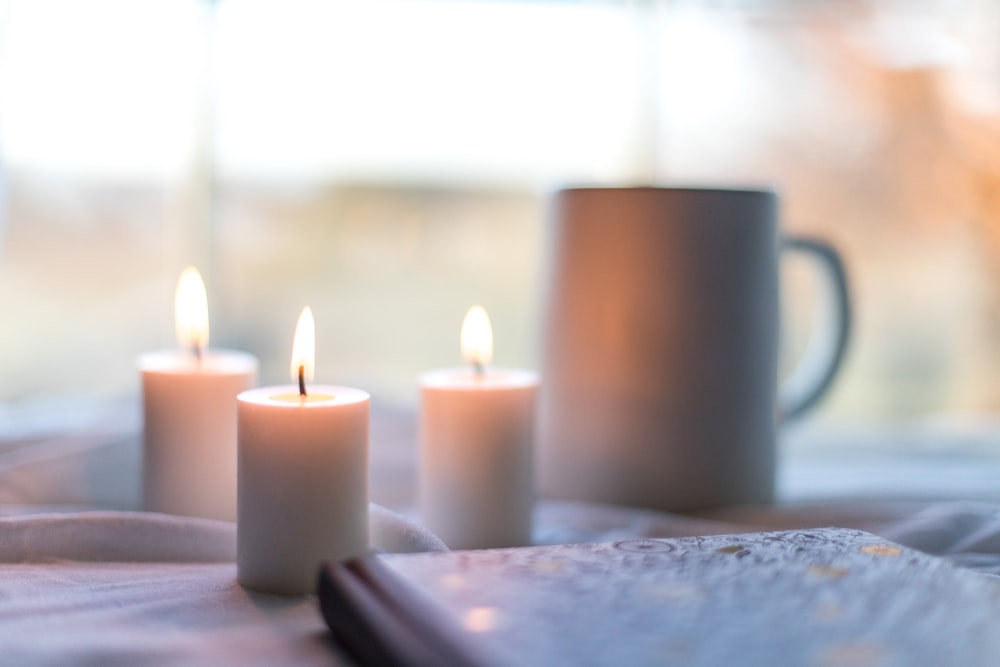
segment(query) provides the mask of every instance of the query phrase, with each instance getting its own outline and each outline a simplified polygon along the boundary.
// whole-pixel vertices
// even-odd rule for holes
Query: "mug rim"
[[[699,194],[729,194],[762,195],[778,196],[777,190],[774,186],[762,185],[758,186],[748,185],[743,186],[739,185],[728,186],[716,185],[678,185],[674,186],[642,185],[569,185],[560,187],[555,191],[559,193],[588,192],[687,192]]]

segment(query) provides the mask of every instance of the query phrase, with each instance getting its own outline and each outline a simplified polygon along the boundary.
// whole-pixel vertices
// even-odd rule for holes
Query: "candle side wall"
[[[530,544],[533,500],[533,464],[536,385],[470,389],[466,386],[422,386],[418,494],[423,524],[453,549],[508,547]]]
[[[188,360],[178,353],[177,360],[183,366],[173,369],[161,364],[158,370],[142,370],[144,426],[143,431],[143,504],[147,511],[151,511],[229,521],[236,520],[236,451],[237,395],[255,385],[256,365],[248,355],[241,355],[232,363],[245,371],[219,373],[186,371]]]
[[[293,404],[261,401],[262,392],[280,394],[285,388],[268,388],[240,398],[239,407],[237,567],[239,582],[248,588],[264,592],[295,594],[313,592],[318,565],[324,560],[339,561],[369,552],[368,519],[368,472],[369,400],[301,406]],[[337,388],[317,387],[318,392],[336,394]]]

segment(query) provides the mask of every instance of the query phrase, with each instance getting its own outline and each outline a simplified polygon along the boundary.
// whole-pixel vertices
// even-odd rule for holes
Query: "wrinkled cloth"
[[[23,666],[72,665],[350,665],[330,637],[313,596],[287,597],[253,593],[236,584],[234,524],[134,512],[88,512],[0,518],[0,663]],[[984,503],[944,503],[906,514],[905,508],[851,507],[839,521],[834,506],[807,508],[744,508],[709,517],[689,517],[621,507],[560,501],[542,501],[535,512],[537,541],[614,541],[619,539],[731,533],[815,523],[836,524],[883,523],[876,534],[981,571],[1000,571],[1000,507]],[[372,506],[372,545],[388,552],[444,547],[417,525],[389,511]]]
[[[234,562],[88,562],[59,560],[42,563],[4,564],[0,570],[0,657],[1,664],[21,667],[79,665],[110,667],[144,665],[348,665],[331,642],[313,596],[283,597],[252,593],[237,585]]]
[[[448,547],[435,535],[425,528],[410,520],[375,503],[371,503],[369,513],[370,540],[373,550],[392,553],[447,551]]]
[[[29,428],[0,439],[0,517],[0,565],[0,665],[107,665],[349,665],[332,641],[312,596],[284,597],[248,592],[235,582],[235,524],[139,512],[141,456],[134,420],[104,420],[97,429],[88,414],[74,422],[57,424],[57,432],[41,434]],[[554,500],[539,501],[535,514],[534,543],[604,542],[643,537],[678,537],[817,527],[859,528],[980,572],[1000,574],[1000,502],[938,502],[944,491],[984,501],[1000,495],[1000,469],[988,459],[938,455],[934,450],[909,457],[905,475],[892,455],[843,454],[838,434],[836,455],[818,456],[782,467],[778,495],[784,502],[772,507],[730,508],[696,516],[681,516],[650,510]],[[398,447],[383,423],[381,436],[373,438],[373,489],[401,508],[412,498],[413,457],[400,435]],[[402,516],[373,504],[369,515],[373,549],[388,552],[442,550],[444,545],[409,516]],[[37,421],[48,425],[52,411],[44,410]]]
[[[1000,575],[1000,506],[990,504],[967,502],[957,502],[934,505],[912,516],[884,527],[880,534],[888,539],[949,560],[957,565],[985,573]]]
[[[312,596],[286,597],[260,594],[243,589],[236,583],[236,527],[234,523],[137,512],[86,512],[67,514],[49,514],[0,518],[0,665],[126,665],[147,664],[332,665],[349,664],[333,645]],[[446,549],[436,537],[395,513],[373,504],[369,513],[372,549],[388,552],[437,551]]]
[[[138,512],[86,512],[0,518],[0,652],[6,665],[275,665],[348,665],[349,661],[332,642],[312,596],[286,597],[248,592],[235,582],[235,524]],[[562,501],[542,501],[536,509],[536,541],[540,543],[613,541],[638,537],[669,537],[747,532],[761,529],[807,527],[811,524],[862,526],[888,539],[941,556],[978,571],[1000,572],[1000,506],[975,502],[936,503],[916,512],[908,505],[843,504],[808,507],[737,508],[699,517],[679,516],[648,510]],[[373,548],[391,552],[444,549],[443,544],[414,522],[373,504],[370,515]]]
[[[56,560],[134,562],[230,562],[236,559],[236,524],[228,522],[141,512],[82,512],[66,514],[43,514],[0,519],[0,563],[41,562]],[[425,529],[397,514],[373,503],[369,510],[369,526],[371,546],[376,551],[392,553],[443,551],[448,549],[441,540]]]

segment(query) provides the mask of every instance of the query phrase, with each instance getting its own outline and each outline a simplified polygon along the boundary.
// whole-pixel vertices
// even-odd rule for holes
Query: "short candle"
[[[467,315],[462,328],[462,350],[468,367],[429,372],[420,377],[421,399],[419,484],[419,506],[422,523],[453,549],[506,547],[530,544],[533,501],[532,466],[536,395],[539,382],[537,373],[525,370],[495,369],[488,367],[492,357],[492,334],[487,314],[479,307],[473,307]]]
[[[179,349],[146,353],[140,356],[138,363],[142,378],[143,410],[143,506],[148,511],[232,521],[236,520],[236,395],[256,384],[258,363],[255,357],[243,352],[208,349],[209,329],[207,302],[204,284],[196,269],[188,268],[181,275],[175,296],[175,323]]]
[[[369,549],[368,524],[368,466],[369,394],[356,388],[333,386],[311,386],[313,363],[313,317],[307,307],[298,321],[292,359],[292,375],[298,385],[261,388],[243,392],[238,396],[238,486],[237,575],[239,583],[249,589],[276,594],[299,594],[313,592],[319,564],[325,560],[337,561],[365,554]]]

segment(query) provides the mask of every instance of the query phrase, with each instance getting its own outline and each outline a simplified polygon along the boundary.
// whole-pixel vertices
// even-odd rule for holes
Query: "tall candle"
[[[469,367],[428,372],[420,377],[421,413],[419,469],[419,509],[422,523],[453,549],[468,549],[517,546],[530,544],[533,500],[532,466],[536,394],[539,376],[532,371],[488,368],[492,355],[492,332],[485,310],[475,306],[466,316],[461,333],[462,350]]]
[[[314,325],[311,310],[307,307],[298,321],[292,355],[292,376],[297,385],[262,388],[241,393],[238,398],[238,484],[237,577],[240,584],[252,590],[280,594],[300,594],[314,591],[319,564],[324,560],[337,561],[365,554],[369,548],[368,525],[368,462],[369,394],[358,389],[338,386],[312,386],[314,347]]]
[[[242,352],[208,349],[209,333],[207,301],[203,280],[195,269],[189,268],[182,273],[176,292],[175,313],[177,336],[181,349],[152,352],[140,356],[138,363],[142,378],[144,426],[143,433],[143,506],[150,511],[232,521],[236,520],[236,395],[256,384],[258,362],[253,356]]]

